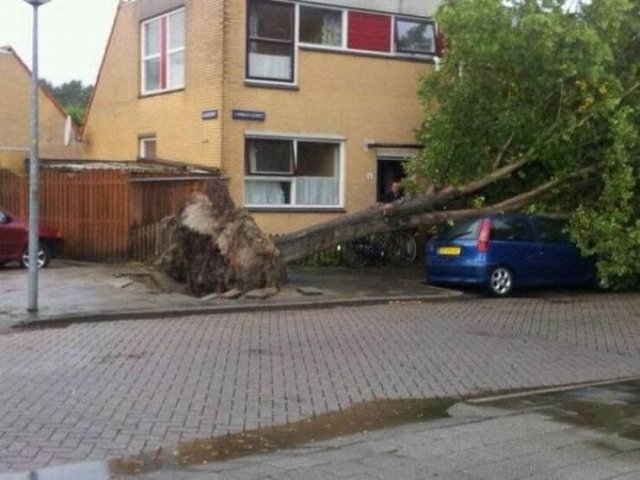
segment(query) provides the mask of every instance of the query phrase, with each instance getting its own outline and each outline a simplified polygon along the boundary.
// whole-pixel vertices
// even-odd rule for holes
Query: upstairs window
[[[314,208],[339,207],[341,202],[340,195],[340,186],[341,144],[333,142],[298,140],[264,139],[247,138],[246,146],[245,205],[252,207],[299,207]]]
[[[425,21],[404,19],[396,18],[395,31],[396,52],[412,54],[434,54],[436,50],[435,31],[433,23]]]
[[[294,54],[295,8],[293,4],[275,2],[270,0],[250,0],[249,4],[247,37],[247,78],[250,79],[293,83],[294,79]]]
[[[142,94],[148,94],[155,93],[183,88],[185,81],[185,13],[183,9],[142,22]]]
[[[342,47],[343,43],[343,12],[339,10],[335,10],[315,7],[300,6],[300,42],[303,43],[335,47]]]

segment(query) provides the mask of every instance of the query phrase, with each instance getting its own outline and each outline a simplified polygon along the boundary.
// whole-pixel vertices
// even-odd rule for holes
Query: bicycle
[[[408,267],[413,263],[417,255],[417,245],[414,236],[408,232],[404,231],[396,231],[379,234],[373,234],[353,240],[345,244],[342,250],[343,258],[348,265],[353,268],[362,268],[376,262],[383,262],[388,259],[390,263],[397,267]]]

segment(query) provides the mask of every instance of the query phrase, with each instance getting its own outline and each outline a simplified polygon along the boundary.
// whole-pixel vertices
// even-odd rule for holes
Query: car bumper
[[[426,269],[426,279],[428,283],[474,284],[486,284],[488,280],[489,268],[487,265],[481,265],[470,263],[468,264],[445,265],[439,264],[427,264]]]

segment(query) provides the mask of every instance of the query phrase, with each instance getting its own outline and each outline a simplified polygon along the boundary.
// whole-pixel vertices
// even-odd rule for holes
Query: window
[[[538,217],[536,221],[539,240],[542,242],[557,243],[570,243],[570,236],[565,232],[566,224],[564,221],[551,218]]]
[[[277,140],[252,140],[248,142],[249,172],[253,174],[269,174],[273,175],[293,173],[293,145],[291,141]]]
[[[364,50],[382,52],[391,52],[391,16],[350,11],[348,15],[349,20],[348,33],[348,45],[349,49]]]
[[[342,11],[314,7],[300,6],[300,42],[312,44],[336,47],[341,47],[343,43],[343,15]]]
[[[142,94],[154,93],[183,88],[185,83],[185,13],[184,9],[142,22]]]
[[[482,219],[469,219],[467,220],[463,220],[446,229],[443,233],[437,236],[438,240],[446,241],[457,240],[476,240],[478,236],[478,232]]]
[[[247,78],[251,79],[284,82],[294,82],[294,27],[295,8],[293,4],[280,3],[269,0],[250,0],[248,16],[247,61]]]
[[[505,218],[499,218],[492,220],[492,225],[490,237],[490,240],[499,241],[510,241],[533,242],[533,236],[530,224],[529,219],[524,217],[507,217]]]
[[[146,159],[151,160],[157,158],[157,144],[156,137],[145,137],[139,139],[139,159]]]
[[[252,139],[246,139],[246,159],[245,204],[251,206],[335,207],[341,206],[340,189],[340,158],[341,147],[340,143],[318,141],[270,139]]]
[[[397,18],[395,25],[395,30],[396,52],[419,54],[431,54],[435,53],[436,46],[434,25],[430,22],[424,21],[403,19]]]

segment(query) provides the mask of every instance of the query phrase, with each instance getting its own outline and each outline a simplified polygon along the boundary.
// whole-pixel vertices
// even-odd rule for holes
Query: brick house
[[[31,75],[28,68],[12,48],[7,46],[0,49],[0,167],[24,174],[24,159],[29,156],[30,140]],[[73,139],[69,146],[65,145],[64,137],[67,114],[51,94],[45,87],[41,87],[39,99],[40,121],[40,153],[42,157],[67,159],[81,156],[82,146]]]
[[[308,1],[264,0],[121,0],[83,132],[87,158],[113,160],[156,158],[219,168],[228,175],[232,197],[253,212],[261,227],[272,234],[294,230],[370,206],[402,172],[401,161],[416,151],[415,130],[420,126],[421,114],[417,93],[420,77],[433,69],[436,52],[436,28],[431,18],[439,0],[318,0]]]

